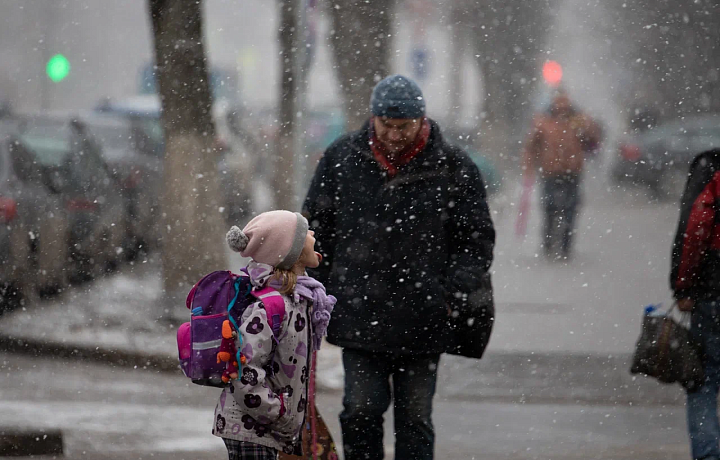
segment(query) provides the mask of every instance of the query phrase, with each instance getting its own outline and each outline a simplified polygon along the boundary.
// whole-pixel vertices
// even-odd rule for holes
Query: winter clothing
[[[277,451],[272,448],[252,443],[227,439],[223,439],[229,454],[229,460],[276,460],[278,457]]]
[[[370,145],[375,159],[388,173],[389,177],[394,177],[397,173],[398,168],[408,163],[418,154],[423,151],[427,143],[430,132],[430,123],[424,116],[421,122],[421,126],[414,143],[402,151],[392,156],[388,153],[384,145],[378,138],[375,132],[374,125],[374,116],[370,123]]]
[[[600,140],[600,128],[598,124],[585,115],[575,113],[570,117],[559,117],[548,114],[537,115],[533,122],[534,129],[526,145],[523,157],[523,165],[526,170],[531,170],[537,167],[541,168],[541,173],[543,177],[572,173],[577,174],[581,173],[584,165],[585,157],[585,152],[596,148]]]
[[[693,309],[691,323],[691,332],[692,336],[702,348],[704,353],[703,362],[706,381],[700,387],[687,393],[687,416],[692,455],[693,459],[701,459],[720,458],[720,448],[718,444],[720,437],[720,423],[718,419],[718,394],[720,386],[720,298],[712,300],[704,300],[697,303]]]
[[[306,239],[308,228],[308,222],[301,214],[278,210],[263,213],[251,220],[242,231],[234,225],[227,234],[228,243],[233,251],[240,252],[243,257],[249,257],[258,262],[282,269],[289,270],[299,259]]]
[[[401,75],[392,75],[378,82],[374,88],[371,96],[370,107],[370,111],[373,115],[395,119],[413,119],[425,116],[425,100],[419,86],[411,79]]]
[[[575,231],[575,221],[580,203],[580,174],[566,174],[565,175],[549,176],[543,177],[543,191],[541,199],[545,214],[545,222],[543,247],[549,257],[557,254],[568,257],[572,249],[573,235]]]
[[[600,141],[601,130],[598,124],[589,117],[576,111],[570,107],[566,108],[564,113],[555,107],[555,101],[550,110],[535,117],[533,124],[534,128],[526,144],[523,154],[523,167],[527,174],[532,174],[534,169],[538,168],[543,182],[543,195],[540,200],[544,204],[545,220],[543,235],[543,247],[546,257],[569,256],[572,249],[572,236],[574,232],[574,225],[579,209],[580,178],[584,165],[586,152],[596,149]],[[559,97],[568,103],[566,96]]]
[[[720,199],[720,149],[705,152],[697,156],[690,167],[688,179],[681,202],[679,223],[672,251],[672,267],[670,279],[670,285],[677,299],[690,298],[697,300],[714,300],[720,298],[720,211],[716,208],[718,199]]]
[[[242,340],[237,344],[247,361],[242,367],[240,379],[232,381],[231,385],[223,390],[215,410],[216,425],[213,434],[223,438],[252,443],[289,453],[296,452],[300,449],[300,434],[305,414],[310,360],[313,351],[312,326],[309,299],[301,294],[297,296],[282,295],[285,304],[285,313],[276,342],[273,347],[273,333],[268,323],[266,313],[261,301],[249,306],[242,315],[239,329]],[[253,288],[263,288],[271,278],[274,270],[270,265],[253,262],[247,267]],[[323,311],[331,311],[334,298],[329,296]],[[317,285],[316,290],[323,290]]]
[[[313,350],[319,350],[323,339],[326,335],[331,315],[337,300],[334,296],[326,294],[325,287],[320,282],[309,276],[297,276],[297,284],[292,294],[289,294],[296,303],[300,302],[301,298],[311,302],[312,306],[312,312]],[[247,268],[249,273],[252,272],[251,277],[251,282],[255,288],[260,289],[267,285],[277,290],[281,289],[282,285],[281,281],[274,277],[274,272],[267,270],[267,265],[251,261]]]
[[[461,149],[444,143],[439,127],[430,120],[431,130],[425,149],[403,167],[391,178],[375,160],[369,144],[369,121],[361,130],[345,135],[328,148],[318,166],[304,206],[304,213],[312,223],[318,239],[318,249],[324,257],[321,267],[311,272],[339,298],[328,331],[328,341],[346,348],[374,351],[421,354],[440,354],[446,350],[448,306],[461,310],[476,307],[477,298],[491,299],[491,288],[488,270],[491,265],[495,234],[486,201],[484,186],[478,169]]]
[[[720,226],[718,222],[717,200],[720,196],[720,148],[699,154],[691,164],[687,182],[681,202],[678,229],[673,243],[670,285],[676,299],[690,298],[696,301],[692,311],[691,334],[703,351],[705,382],[698,388],[687,393],[687,418],[693,459],[720,458],[720,448],[718,444],[720,437],[720,423],[718,419],[718,390],[720,386]]]
[[[331,295],[327,296],[325,288],[320,282],[308,276],[298,276],[297,284],[292,297],[295,302],[299,302],[302,297],[312,302],[313,307],[311,316],[313,328],[313,349],[319,350],[322,343],[322,338],[325,337],[333,309],[337,301],[335,297]],[[274,280],[270,283],[270,287],[280,288],[278,281]]]
[[[434,443],[434,432],[431,417],[433,396],[435,392],[439,355],[425,355],[415,356],[380,353],[371,353],[358,350],[343,349],[343,363],[346,371],[345,392],[343,402],[344,409],[340,416],[346,460],[383,460],[383,416],[389,405],[392,393],[394,400],[394,412],[396,444],[394,457],[398,459],[429,460],[433,459]],[[388,380],[392,374],[392,388]]]
[[[478,310],[474,323],[492,325],[492,289],[488,270],[492,261],[495,234],[486,201],[484,185],[478,169],[461,149],[445,143],[437,124],[427,119],[426,133],[421,129],[419,143],[408,149],[412,154],[390,167],[378,158],[387,158],[374,142],[369,120],[360,130],[343,136],[327,149],[316,170],[303,210],[315,229],[324,263],[314,272],[317,279],[328,284],[338,296],[338,304],[328,329],[328,341],[342,347],[346,389],[341,421],[346,460],[383,458],[382,429],[383,415],[390,402],[389,380],[392,375],[395,404],[396,458],[431,459],[435,448],[431,413],[439,354],[456,347],[455,335],[450,332],[448,308],[467,312]],[[478,345],[484,349],[487,340]]]

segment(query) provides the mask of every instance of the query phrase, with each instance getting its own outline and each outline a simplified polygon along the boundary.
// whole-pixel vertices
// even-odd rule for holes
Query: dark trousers
[[[545,221],[543,233],[543,247],[547,256],[559,255],[566,256],[571,254],[576,219],[580,202],[580,174],[566,174],[565,175],[547,176],[543,178],[543,191],[541,199],[545,215]]]
[[[720,301],[705,300],[696,302],[692,313],[691,326],[691,333],[701,346],[704,352],[704,367],[706,379],[703,385],[695,391],[687,392],[687,416],[692,455],[692,459],[715,460],[720,460],[720,422],[718,418],[718,395],[720,387]]]
[[[435,392],[439,355],[412,356],[391,354],[382,354],[343,349],[343,360],[345,375],[345,393],[343,401],[344,409],[340,416],[345,456],[345,460],[380,460],[384,459],[383,438],[383,416],[394,397],[395,442],[395,458],[405,460],[432,460],[434,452],[434,430],[431,419],[432,401]]]

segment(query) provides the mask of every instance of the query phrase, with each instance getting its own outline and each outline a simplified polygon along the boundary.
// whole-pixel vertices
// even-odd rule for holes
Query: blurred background
[[[108,380],[132,378],[123,366],[134,362],[154,373],[175,371],[175,329],[185,319],[184,294],[207,271],[225,268],[239,269],[245,261],[223,249],[224,230],[271,208],[299,209],[317,161],[329,143],[367,120],[370,92],[377,81],[395,72],[410,76],[422,86],[430,117],[437,120],[448,139],[465,147],[484,175],[498,237],[493,270],[498,317],[485,366],[448,357],[440,396],[439,437],[457,435],[462,439],[438,447],[453,458],[469,458],[478,441],[471,430],[455,433],[451,428],[463,400],[473,402],[465,410],[485,409],[511,424],[520,423],[514,408],[528,400],[538,402],[536,424],[512,432],[508,449],[497,447],[489,458],[532,458],[531,447],[564,458],[679,458],[686,450],[680,392],[629,378],[625,369],[646,303],[668,301],[669,249],[676,226],[678,202],[692,157],[720,144],[720,6],[712,0],[396,0],[357,2],[350,0],[167,1],[163,0],[0,0],[0,343],[4,369],[18,373],[14,385],[0,391],[0,405],[13,417],[0,417],[0,424],[32,425],[44,412],[36,403],[28,412],[16,403],[26,385],[38,385],[41,377],[20,365],[16,353],[31,353],[37,366],[46,352],[76,363],[54,371],[75,376],[80,368],[93,375],[98,355],[114,367],[96,372]],[[533,193],[527,237],[517,238],[513,231],[521,189],[520,155],[534,116],[547,110],[558,86],[566,90],[575,106],[602,124],[602,141],[586,166],[577,255],[571,262],[550,263],[539,258],[540,207]],[[557,405],[590,404],[599,422],[610,412],[618,430],[604,433],[597,422],[568,424],[563,434],[530,434],[535,426],[551,422]],[[74,430],[59,417],[42,423],[43,429],[68,428],[70,452],[100,448],[87,440],[100,431],[103,445],[119,449],[112,458],[134,458],[138,452],[118,448],[117,427]],[[139,423],[133,435],[142,452],[217,450],[212,438],[183,444]],[[327,411],[338,409],[341,371],[335,349],[321,359]],[[141,415],[150,403],[138,395],[158,383],[152,375],[134,392],[116,388],[117,401],[136,398]],[[58,412],[72,413],[73,385],[61,391],[47,390]],[[667,432],[629,429],[648,417],[667,417]],[[177,433],[209,432],[209,424],[183,426]],[[483,428],[488,441],[505,432],[489,424]],[[482,422],[468,411],[467,426]],[[656,407],[627,409],[651,401]],[[595,428],[604,435],[584,436]]]

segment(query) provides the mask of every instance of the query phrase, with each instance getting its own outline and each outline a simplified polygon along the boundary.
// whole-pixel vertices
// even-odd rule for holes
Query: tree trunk
[[[466,10],[456,2],[451,6],[449,31],[450,37],[450,42],[449,46],[451,55],[449,73],[450,108],[448,120],[448,125],[456,129],[461,121],[461,115],[463,107],[463,68],[464,58],[467,46],[467,39],[465,19]]]
[[[369,103],[372,90],[377,81],[387,76],[390,70],[389,57],[389,46],[391,42],[391,19],[394,8],[394,0],[358,2],[354,0],[337,0],[329,6],[332,19],[333,28],[331,39],[335,62],[343,96],[346,119],[346,129],[357,130],[369,116]]]
[[[294,194],[294,139],[295,119],[294,115],[297,110],[296,78],[294,66],[295,60],[293,54],[295,43],[295,33],[297,29],[297,13],[295,9],[298,2],[293,0],[278,0],[280,12],[280,27],[278,31],[278,35],[280,46],[280,59],[281,79],[279,87],[280,94],[279,107],[279,132],[276,142],[273,181],[275,196],[275,204],[278,209],[295,210],[296,206],[296,200]]]
[[[531,94],[534,88],[533,79],[538,73],[544,59],[541,53],[549,25],[547,2],[526,2],[522,0],[509,0],[502,3],[475,3],[475,14],[467,16],[477,18],[486,28],[474,27],[475,52],[483,77],[485,99],[481,115],[481,128],[483,135],[483,150],[494,156],[494,160],[509,167],[517,165],[518,143],[529,121],[523,118],[529,114]]]
[[[159,93],[162,103],[162,123],[165,138],[164,183],[162,201],[162,259],[164,288],[168,306],[179,307],[191,286],[208,272],[226,268],[225,252],[222,238],[224,227],[221,213],[217,183],[217,154],[214,148],[214,127],[211,115],[212,103],[202,31],[202,2],[197,0],[148,0],[153,29]]]

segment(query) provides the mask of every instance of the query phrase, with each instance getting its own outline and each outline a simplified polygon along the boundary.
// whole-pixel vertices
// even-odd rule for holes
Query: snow
[[[123,268],[122,272],[82,287],[71,289],[58,299],[33,305],[3,316],[0,326],[0,334],[9,337],[62,345],[66,347],[98,348],[105,350],[116,350],[139,356],[154,356],[166,359],[175,359],[177,355],[176,334],[180,322],[189,321],[190,316],[183,302],[173,311],[169,320],[158,320],[160,313],[158,306],[162,294],[160,268],[157,261],[150,261]],[[335,390],[342,388],[343,374],[339,349],[326,343],[318,353],[317,388]],[[234,268],[239,269],[244,260],[233,253]]]

